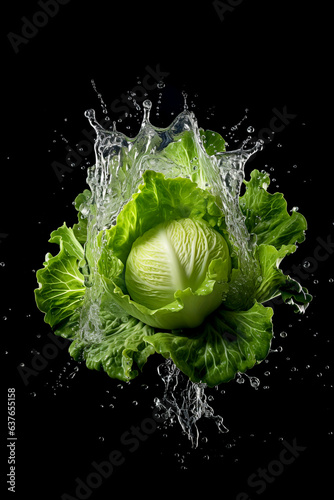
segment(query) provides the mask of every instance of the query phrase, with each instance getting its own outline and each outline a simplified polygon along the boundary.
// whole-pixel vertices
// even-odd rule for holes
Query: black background
[[[299,1],[250,1],[230,2],[230,10],[219,14],[211,1],[129,2],[82,2],[71,0],[45,21],[35,14],[42,10],[37,1],[16,2],[7,10],[3,27],[2,100],[5,110],[2,132],[1,215],[1,317],[4,420],[2,430],[3,471],[8,471],[6,440],[6,402],[8,386],[16,389],[16,494],[8,493],[8,498],[60,499],[65,492],[75,498],[76,478],[86,481],[96,462],[104,461],[117,448],[126,460],[97,488],[93,489],[89,499],[106,499],[120,494],[154,496],[163,494],[177,496],[203,494],[234,500],[243,491],[251,498],[304,498],[308,493],[322,499],[330,495],[333,436],[333,342],[330,304],[334,289],[333,250],[322,251],[323,260],[314,258],[320,239],[328,241],[333,233],[331,144],[325,137],[332,109],[328,85],[330,77],[328,28],[326,7]],[[58,348],[57,356],[25,382],[18,368],[22,362],[30,369],[35,355],[52,342],[49,328],[34,303],[35,273],[42,265],[46,251],[57,252],[48,242],[50,233],[65,221],[71,226],[77,217],[71,202],[86,186],[86,166],[94,161],[93,153],[74,159],[74,168],[59,179],[51,165],[55,161],[67,166],[68,147],[74,148],[91,129],[83,111],[93,107],[102,119],[102,107],[90,80],[102,95],[110,117],[121,131],[134,136],[139,129],[140,112],[119,121],[121,113],[110,106],[136,87],[145,77],[148,67],[166,73],[163,88],[148,92],[153,104],[151,123],[165,127],[183,108],[182,90],[188,94],[188,105],[192,107],[200,126],[225,134],[231,150],[247,136],[247,127],[253,126],[255,136],[268,127],[276,109],[295,116],[247,166],[246,176],[252,168],[267,169],[273,178],[271,191],[282,190],[290,208],[297,205],[310,223],[306,241],[284,263],[284,269],[303,270],[303,281],[315,298],[304,316],[295,315],[287,306],[275,304],[273,349],[284,347],[250,372],[262,381],[257,391],[245,380],[245,384],[232,383],[209,392],[216,413],[222,415],[230,433],[220,435],[210,420],[200,420],[200,446],[194,451],[178,426],[156,430],[133,451],[120,440],[122,435],[152,416],[153,399],[162,395],[163,387],[156,370],[162,359],[150,359],[141,376],[128,385],[109,379],[103,372],[93,372],[71,360],[65,348]],[[263,490],[248,483],[250,476],[278,459],[283,448],[282,439],[306,448]],[[24,18],[45,24],[15,50],[7,34],[22,35]],[[308,258],[313,267],[307,270],[299,266]],[[289,333],[286,338],[279,337],[282,331]],[[234,133],[232,127],[243,120]]]

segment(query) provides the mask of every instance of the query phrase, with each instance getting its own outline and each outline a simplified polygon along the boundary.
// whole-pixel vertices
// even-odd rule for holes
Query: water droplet
[[[280,334],[280,335],[282,338],[286,338],[288,334],[286,333],[288,332],[282,331]]]
[[[247,132],[250,133],[254,132],[255,130],[253,126],[249,126],[247,129]]]
[[[5,266],[5,262],[0,262],[0,266],[3,267]]]
[[[304,268],[309,268],[311,264],[310,263],[310,262],[306,260],[307,261],[304,261],[302,265],[303,265]]]
[[[74,369],[74,371],[70,373],[68,377],[69,379],[73,379],[77,373],[78,370]]]
[[[329,280],[330,283],[333,283],[334,281],[333,277],[332,279],[331,277]]]
[[[318,284],[319,282],[320,281],[316,279],[312,282],[315,284]]]
[[[188,108],[187,100],[188,94],[184,91],[182,91],[182,93],[184,100],[184,110],[187,110]]]
[[[132,400],[132,404],[135,406],[139,405],[138,404],[138,401],[134,400],[133,402]]]
[[[257,389],[258,388],[260,384],[260,380],[256,377],[249,377],[250,384],[253,388]]]

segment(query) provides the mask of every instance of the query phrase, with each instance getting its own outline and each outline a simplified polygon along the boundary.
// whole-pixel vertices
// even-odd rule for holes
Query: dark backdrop
[[[333,293],[333,235],[331,143],[325,139],[331,113],[331,96],[327,90],[330,74],[327,19],[331,16],[324,6],[297,1],[231,1],[126,2],[26,1],[7,6],[3,24],[2,99],[5,109],[2,132],[0,276],[2,293],[1,314],[4,419],[2,444],[3,470],[9,473],[5,401],[8,388],[16,388],[16,493],[7,497],[44,499],[79,498],[106,499],[118,495],[155,497],[164,493],[176,496],[202,494],[228,499],[303,498],[311,492],[315,498],[326,498],[331,482],[331,451],[333,444],[333,327],[330,304]],[[151,419],[153,399],[162,395],[163,387],[155,369],[161,360],[151,359],[140,378],[127,386],[72,361],[63,342],[52,349],[56,356],[24,379],[21,363],[29,369],[36,365],[36,354],[55,342],[34,303],[35,271],[41,267],[47,251],[56,252],[48,243],[50,232],[64,223],[75,223],[74,197],[86,187],[86,166],[94,162],[91,129],[83,111],[94,107],[100,119],[105,115],[97,93],[101,93],[108,115],[122,131],[132,136],[137,133],[141,116],[128,99],[133,91],[139,104],[143,99],[143,87],[153,103],[152,124],[165,127],[183,108],[183,91],[202,128],[211,128],[226,136],[230,149],[237,147],[253,127],[252,136],[266,139],[276,116],[284,116],[284,125],[246,167],[246,176],[253,167],[270,171],[273,190],[283,191],[290,209],[297,205],[310,223],[306,241],[284,264],[315,296],[304,317],[297,316],[286,306],[275,303],[273,350],[267,361],[251,370],[261,381],[259,389],[235,382],[208,392],[216,413],[222,415],[230,433],[220,435],[211,421],[200,421],[200,446],[193,451],[179,426],[147,432],[126,445],[120,437]],[[107,460],[115,449],[114,460],[124,459],[107,479],[92,475],[95,465]],[[77,480],[97,482],[91,493],[83,486],[76,492]],[[287,444],[294,447],[294,454],[282,454]],[[80,153],[77,144],[85,140],[87,149]],[[281,464],[283,456],[290,456],[290,463]],[[312,267],[302,267],[306,260]]]

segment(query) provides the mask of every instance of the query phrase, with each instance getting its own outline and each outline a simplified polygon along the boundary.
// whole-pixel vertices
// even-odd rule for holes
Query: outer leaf
[[[211,156],[218,153],[225,152],[226,148],[225,147],[225,141],[222,136],[218,133],[210,130],[206,130],[200,129],[200,136],[204,147],[208,155]]]
[[[257,242],[256,253],[261,270],[261,281],[255,295],[255,299],[260,302],[265,302],[276,296],[281,294],[284,301],[292,306],[296,312],[304,312],[312,296],[294,280],[284,274],[279,268],[279,264],[285,256],[296,251],[295,243],[304,241],[307,224],[305,218],[294,210],[290,216],[287,211],[287,203],[281,193],[270,194],[266,191],[269,185],[269,175],[255,170],[251,174],[251,180],[246,183],[246,192],[240,199],[240,206],[245,218],[246,225],[250,233],[256,234]]]
[[[295,312],[300,313],[304,313],[309,304],[313,297],[308,292],[306,288],[301,286],[299,283],[288,276],[286,276],[286,280],[284,284],[280,288],[281,295],[284,302],[290,304],[293,308]]]
[[[257,303],[247,311],[227,311],[222,308],[216,312],[199,328],[191,331],[169,332],[161,332],[144,339],[155,347],[156,351],[167,358],[171,358],[178,368],[183,372],[194,382],[202,382],[211,387],[230,380],[235,377],[237,372],[244,372],[266,357],[270,347],[272,336],[272,324],[271,319],[273,312],[271,308],[267,308]]]
[[[283,301],[293,306],[295,312],[303,313],[312,299],[312,296],[299,283],[283,273],[279,268],[279,264],[286,255],[294,252],[296,247],[293,245],[284,245],[278,250],[274,247],[270,245],[260,245],[256,250],[261,270],[261,276],[262,280],[256,292],[255,298],[259,302],[263,303],[279,295],[282,295]]]
[[[134,318],[129,316],[120,318],[112,314],[108,308],[108,303],[107,299],[101,308],[100,315],[102,337],[97,337],[96,341],[90,341],[80,338],[75,339],[72,343],[69,350],[73,358],[77,360],[84,359],[88,368],[99,370],[103,369],[110,377],[126,381],[135,378],[138,374],[138,369],[142,369],[147,360],[148,356],[154,353],[154,348],[143,339],[153,334],[153,329]]]
[[[170,171],[175,171],[175,164],[181,175],[189,177],[193,181],[197,183],[200,187],[204,189],[210,181],[207,177],[208,172],[207,170],[208,164],[204,165],[203,161],[206,163],[203,157],[203,147],[206,154],[210,156],[225,151],[225,141],[219,134],[210,130],[206,130],[200,129],[199,132],[202,144],[199,143],[193,131],[184,131],[180,134],[179,138],[170,143],[163,151],[160,158],[166,161]]]
[[[170,143],[164,150],[164,157],[168,158],[168,160],[182,167],[182,171],[189,174],[192,174],[194,169],[198,164],[198,156],[197,145],[194,137],[194,133],[190,131],[186,131],[181,134],[179,139]],[[211,156],[225,151],[225,141],[219,133],[209,130],[200,129],[199,131],[201,140],[205,150],[208,155]]]
[[[91,190],[85,189],[82,193],[77,196],[74,203],[75,207],[78,212],[78,223],[73,225],[73,232],[78,241],[79,241],[83,246],[87,239],[87,224],[88,220],[86,210],[87,212],[87,204],[91,198]]]
[[[265,173],[261,173],[257,170],[252,170],[250,181],[243,181],[246,185],[246,192],[240,199],[240,206],[242,211],[245,216],[245,221],[248,231],[257,235],[257,244],[269,244],[278,249],[283,245],[293,244],[304,241],[307,224],[305,219],[300,213],[293,211],[291,215],[288,214],[286,201],[281,193],[270,194],[266,190],[270,182],[269,176]]]
[[[185,173],[191,174],[194,166],[197,164],[196,159],[196,155],[197,153],[196,148],[196,144],[194,140],[194,136],[193,132],[186,131],[181,134],[179,139],[171,142],[168,146],[164,148],[163,155],[167,159],[177,165],[182,167],[182,171]]]
[[[79,263],[83,256],[83,249],[75,237],[73,230],[64,225],[51,234],[50,242],[60,244],[60,251],[54,258],[49,254],[45,263],[45,267],[37,272],[37,278],[40,286],[35,292],[37,305],[45,314],[45,321],[55,328],[55,334],[72,340],[69,350],[74,359],[85,359],[88,367],[98,369],[103,368],[109,376],[123,380],[128,380],[136,376],[147,360],[148,356],[154,352],[154,348],[143,340],[143,336],[148,336],[153,333],[153,329],[134,318],[127,316],[123,313],[121,318],[115,314],[115,304],[108,293],[103,294],[98,315],[100,331],[88,336],[81,330],[80,320],[82,313],[83,299],[86,291],[82,275],[79,270]]]
[[[54,327],[54,334],[68,339],[73,340],[78,337],[80,329],[80,325],[81,307],[78,307],[72,314],[63,320]]]
[[[261,281],[257,289],[255,298],[258,302],[262,303],[280,294],[280,289],[286,282],[287,278],[279,268],[280,263],[285,256],[295,251],[296,247],[293,245],[283,245],[278,251],[274,246],[261,244],[256,250],[256,253],[261,271]]]
[[[45,267],[36,273],[39,288],[35,290],[35,296],[37,305],[41,311],[45,313],[45,321],[52,327],[56,325],[73,314],[76,309],[81,306],[85,291],[83,276],[80,272],[78,264],[83,257],[83,248],[75,237],[72,229],[68,228],[64,222],[64,225],[52,233],[50,242],[60,244],[60,251],[54,258],[51,254],[47,254],[44,264]]]

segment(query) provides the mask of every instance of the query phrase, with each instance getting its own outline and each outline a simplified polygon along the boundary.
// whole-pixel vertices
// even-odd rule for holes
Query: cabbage
[[[145,317],[147,324],[167,329],[176,328],[191,328],[200,325],[206,316],[216,309],[222,303],[231,265],[228,247],[223,237],[205,222],[184,218],[162,223],[146,232],[134,242],[126,262],[125,279],[126,287],[132,300],[141,304],[152,310],[168,306],[170,309],[172,303],[183,303],[181,313],[162,316],[161,321],[151,321],[151,317]]]
[[[194,382],[202,382],[211,387],[233,379],[237,372],[244,372],[265,359],[269,352],[273,335],[272,308],[263,305],[278,295],[298,313],[304,312],[311,298],[306,289],[278,268],[284,257],[294,252],[305,237],[306,219],[296,211],[288,212],[286,201],[281,193],[268,193],[269,174],[253,170],[249,179],[244,181],[245,189],[243,196],[234,196],[231,206],[237,215],[233,227],[227,215],[228,205],[221,202],[213,173],[203,167],[205,161],[224,151],[224,141],[219,134],[200,130],[203,153],[198,150],[193,132],[187,131],[158,152],[156,143],[141,172],[137,167],[134,149],[130,149],[127,166],[135,165],[134,178],[121,169],[116,170],[124,191],[140,174],[140,181],[116,215],[95,234],[90,228],[87,216],[87,205],[94,217],[100,212],[95,198],[88,189],[78,196],[75,202],[79,220],[71,229],[65,224],[51,234],[50,242],[60,246],[58,255],[47,254],[44,267],[37,272],[38,287],[35,291],[37,305],[56,334],[71,339],[70,354],[77,360],[84,359],[89,369],[105,370],[110,377],[130,381],[142,370],[150,355],[157,353],[172,359],[176,366]],[[183,173],[179,175],[167,175],[181,168]]]

